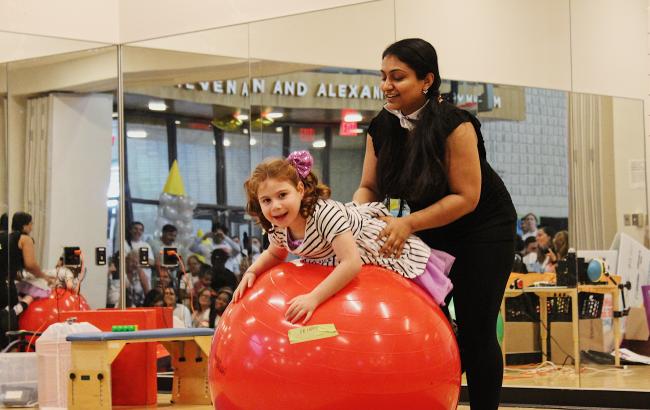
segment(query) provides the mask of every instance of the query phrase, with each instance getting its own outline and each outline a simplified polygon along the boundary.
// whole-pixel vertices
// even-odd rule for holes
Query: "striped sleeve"
[[[287,248],[285,235],[283,231],[280,229],[276,228],[268,234],[269,241],[279,248]]]
[[[320,206],[314,216],[316,229],[320,236],[328,243],[332,243],[335,237],[342,233],[350,230],[350,226],[348,221],[347,214],[343,205],[331,200],[321,202]]]

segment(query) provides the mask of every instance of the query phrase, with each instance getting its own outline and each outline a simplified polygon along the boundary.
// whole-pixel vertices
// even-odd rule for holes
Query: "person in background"
[[[527,213],[521,220],[522,239],[525,240],[529,237],[535,237],[537,233],[537,227],[538,221],[536,216],[532,213]]]
[[[544,226],[537,229],[536,239],[537,245],[537,252],[528,254],[523,260],[526,265],[528,272],[544,273],[545,272],[553,272],[550,262],[549,253],[553,252],[552,245],[552,239],[556,233],[555,229],[549,226]]]
[[[127,232],[125,244],[125,252],[129,253],[133,251],[139,252],[141,248],[146,248],[148,253],[149,267],[142,267],[150,283],[152,283],[152,273],[151,266],[154,266],[155,260],[153,251],[150,244],[143,239],[143,237],[145,230],[145,226],[140,221],[135,221],[131,223]]]
[[[20,273],[25,269],[36,277],[48,281],[52,280],[41,269],[36,260],[34,241],[30,236],[33,226],[32,216],[24,212],[17,212],[13,215],[10,232],[6,230],[0,232],[0,325],[2,334],[0,344],[6,343],[4,336],[6,331],[17,330],[18,322],[18,317],[34,299],[28,295],[24,297],[19,296],[15,283]]]
[[[150,243],[151,249],[152,249],[156,264],[160,264],[161,261],[162,251],[164,247],[171,247],[175,248],[180,251],[179,245],[176,241],[177,234],[178,230],[174,225],[168,224],[163,226],[162,231],[161,237],[152,239]]]
[[[163,294],[160,289],[154,288],[149,291],[144,298],[143,307],[163,307],[164,305],[163,298]]]
[[[552,272],[556,272],[557,266],[558,261],[564,259],[568,255],[569,242],[568,231],[563,230],[557,232],[554,236],[552,241],[552,245],[549,249],[547,255],[548,259],[547,266],[547,271]]]
[[[212,299],[212,293],[213,291],[209,288],[204,288],[199,291],[195,310],[192,316],[192,327],[199,328],[205,328],[209,327],[209,318],[211,307],[214,303]]]
[[[170,287],[164,289],[163,294],[163,298],[164,306],[173,308],[173,315],[179,321],[175,321],[174,327],[183,327],[188,328],[192,327],[192,316],[190,310],[184,305],[177,302],[176,294],[174,289]]]
[[[139,264],[139,256],[137,252],[132,252],[126,255],[126,303],[127,307],[140,307],[143,305],[145,296],[151,288],[145,273],[141,266]]]
[[[239,281],[233,272],[226,267],[226,264],[229,259],[228,249],[219,247],[213,250],[211,257],[212,269],[211,287],[214,289],[218,289],[224,287],[236,288]]]
[[[215,298],[210,310],[209,321],[209,328],[216,328],[219,320],[230,303],[232,299],[233,295],[233,289],[229,287],[223,287],[218,290]]]
[[[206,259],[211,257],[212,251],[218,247],[224,248],[229,247],[229,257],[226,263],[226,268],[235,274],[239,274],[239,265],[241,257],[241,246],[228,236],[228,231],[226,227],[218,223],[215,223],[211,232],[206,233],[202,238],[196,238],[194,243],[190,248],[191,251],[202,254]]]
[[[107,278],[108,282],[107,285],[106,308],[113,308],[117,307],[119,303],[120,293],[119,263],[119,251],[113,254],[108,261]]]

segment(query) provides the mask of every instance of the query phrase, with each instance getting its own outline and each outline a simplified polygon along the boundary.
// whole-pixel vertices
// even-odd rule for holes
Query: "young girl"
[[[452,285],[447,276],[454,258],[449,254],[431,249],[413,234],[406,240],[402,251],[390,257],[381,256],[384,239],[377,241],[386,225],[385,220],[390,214],[384,205],[378,202],[361,205],[352,203],[344,204],[329,199],[330,191],[328,187],[319,183],[317,178],[311,171],[313,159],[307,151],[292,152],[287,159],[274,159],[259,164],[244,185],[248,196],[247,212],[269,233],[270,246],[244,274],[232,298],[236,302],[253,284],[257,275],[284,261],[289,252],[300,257],[304,262],[336,267],[328,277],[309,293],[297,296],[288,302],[289,306],[285,314],[286,319],[294,323],[302,319],[305,324],[318,306],[351,281],[360,271],[362,264],[373,264],[382,266],[413,280],[427,291],[439,305],[443,303],[445,296],[451,291]]]

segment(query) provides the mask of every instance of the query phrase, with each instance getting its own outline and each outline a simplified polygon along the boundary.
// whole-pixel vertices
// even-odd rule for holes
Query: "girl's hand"
[[[378,218],[386,223],[386,225],[379,235],[379,239],[386,239],[380,251],[383,256],[387,257],[400,258],[405,242],[412,232],[412,228],[405,218],[396,218],[389,215]]]
[[[241,279],[241,280],[233,294],[233,303],[236,303],[239,299],[243,297],[243,295],[247,289],[252,287],[256,278],[256,274],[250,271],[245,272]]]
[[[304,319],[301,324],[304,324],[311,318],[314,311],[318,306],[319,304],[316,298],[310,294],[304,294],[295,297],[286,303],[290,305],[285,314],[285,319],[293,323],[297,323],[304,315]]]

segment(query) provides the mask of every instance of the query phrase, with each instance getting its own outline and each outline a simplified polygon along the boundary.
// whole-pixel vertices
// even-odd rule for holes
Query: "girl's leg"
[[[454,286],[453,293],[458,333],[458,340],[463,368],[466,372],[471,409],[487,409],[492,410],[498,408],[503,375],[503,363],[501,350],[496,335],[496,322],[506,283],[512,267],[514,251],[514,241],[488,243],[466,243],[459,247],[450,276]]]

